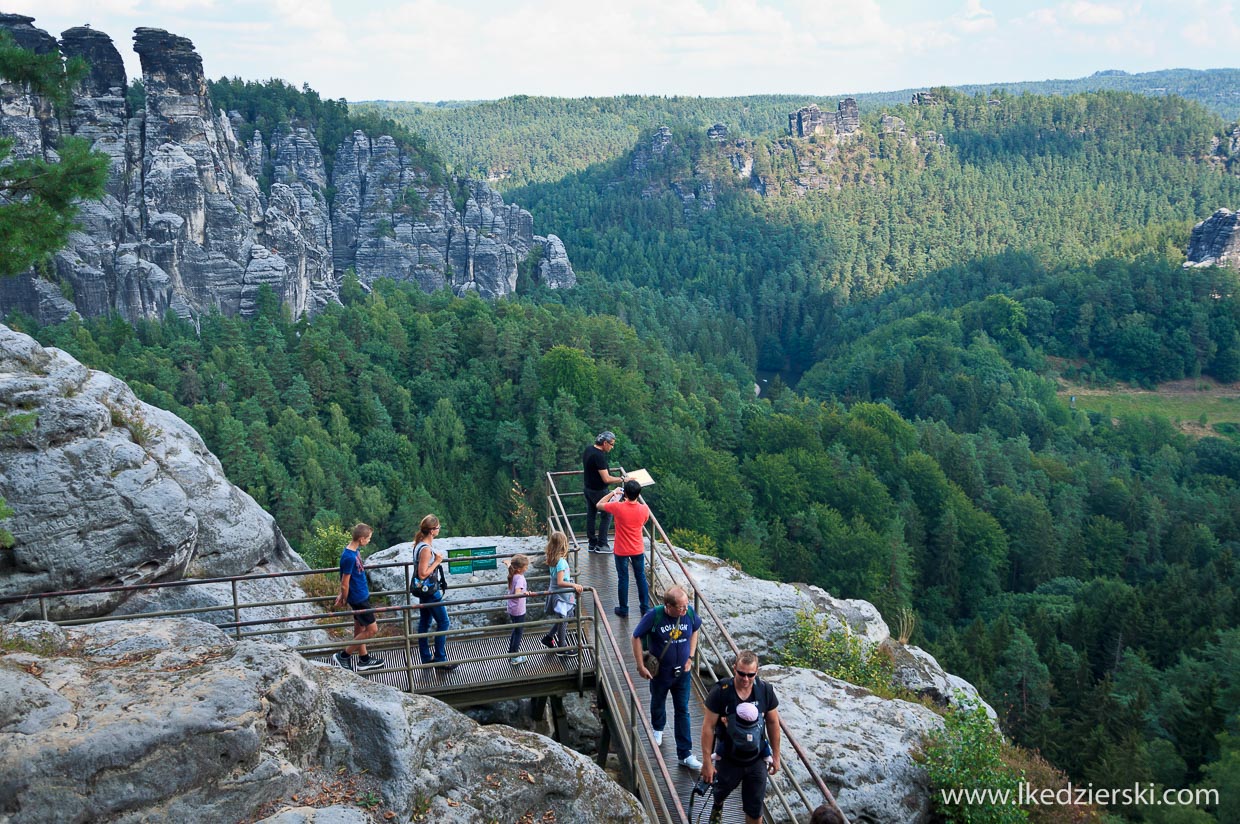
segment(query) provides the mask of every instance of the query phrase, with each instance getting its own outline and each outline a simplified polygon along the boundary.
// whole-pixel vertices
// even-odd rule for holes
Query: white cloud
[[[981,0],[967,0],[964,10],[954,17],[956,27],[965,33],[972,34],[993,30],[998,27],[993,13],[982,6]]]
[[[1108,5],[1092,3],[1087,0],[1076,0],[1076,2],[1065,4],[1061,7],[1066,18],[1079,25],[1092,26],[1114,26],[1123,23],[1125,19],[1125,12],[1120,8]]]

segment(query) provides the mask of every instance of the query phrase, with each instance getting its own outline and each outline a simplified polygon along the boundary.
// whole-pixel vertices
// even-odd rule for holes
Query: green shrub
[[[921,760],[930,777],[936,811],[947,824],[1009,824],[1028,821],[1028,814],[1014,803],[1024,776],[1007,765],[1002,758],[1003,741],[980,703],[958,694],[959,705],[946,711],[944,728],[926,735]],[[943,791],[952,789],[1008,792],[1013,801],[1005,804],[990,798],[973,797],[968,803],[961,799],[949,799]]]
[[[299,553],[308,565],[313,569],[338,568],[342,549],[350,542],[351,536],[337,519],[324,522],[315,522],[304,539]]]
[[[847,628],[842,631],[833,631],[827,624],[825,617],[807,610],[798,612],[795,625],[783,655],[784,664],[818,669],[832,676],[869,689],[885,697],[897,697],[892,682],[894,667],[892,659],[883,649],[876,647],[867,648],[862,639]]]

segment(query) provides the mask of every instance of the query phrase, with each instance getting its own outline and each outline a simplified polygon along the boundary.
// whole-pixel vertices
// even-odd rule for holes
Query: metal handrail
[[[656,534],[666,549],[666,555],[673,560],[692,591],[695,604],[702,606],[731,651],[734,659],[740,653],[740,649],[700,588],[692,574],[678,554],[652,511],[650,518],[651,551],[652,557],[656,556]],[[809,756],[781,717],[780,728],[783,739],[790,745],[829,806],[833,807],[843,815],[833,795],[811,762]],[[807,811],[814,808],[785,760],[781,759],[781,771],[797,793]],[[778,784],[773,784],[783,806],[792,819],[796,817]],[[703,634],[723,665],[727,666],[727,659],[719,654],[718,647],[708,633]],[[697,682],[705,688],[699,672],[700,667],[693,667]],[[658,560],[671,571],[668,559],[659,554]],[[716,682],[720,680],[711,666],[710,671]]]
[[[654,730],[643,702],[637,700],[638,692],[625,663],[626,659],[622,653],[606,616],[606,610],[594,588],[590,588],[596,617],[595,632],[603,631],[611,657],[604,657],[602,642],[595,646],[599,669],[608,664],[615,668],[614,676],[628,696],[626,701],[615,695],[609,678],[598,679],[611,707],[617,711],[625,707],[629,712],[628,736],[616,736],[618,744],[625,750],[639,797],[649,814],[661,821],[674,821],[685,824],[689,821],[660,748],[650,747],[654,754],[653,765],[646,748],[639,745],[637,740],[638,724],[632,722],[638,718],[648,741],[653,741]],[[575,475],[580,476],[579,472],[547,472],[548,503],[552,513],[548,518],[551,526],[561,517],[554,511],[558,504],[562,517],[566,519],[555,482],[556,477]],[[645,770],[662,782],[667,792],[656,792],[646,783]],[[667,798],[671,799],[671,809],[667,803]]]
[[[660,566],[666,570],[669,580],[675,580],[671,559],[690,588],[699,613],[705,612],[734,659],[740,652],[739,647],[680,557],[652,510],[647,528],[650,542],[651,592],[658,591]],[[812,764],[808,755],[781,717],[780,728],[783,740],[787,742],[817,787],[827,804],[839,810],[836,800]],[[808,812],[814,807],[789,765],[789,761],[781,758],[781,771]],[[712,632],[703,632],[703,637],[715,660],[724,666],[728,666],[728,658],[720,648]],[[547,474],[549,501],[555,501],[562,508],[554,478],[581,474],[577,472],[562,471]],[[780,785],[772,782],[777,799],[790,818],[795,820],[797,815]],[[693,666],[694,682],[704,695],[709,689],[699,673],[700,667]],[[719,680],[713,665],[708,668],[715,683]],[[663,553],[658,551],[660,543],[666,549]],[[699,659],[701,655],[701,644],[699,644]]]

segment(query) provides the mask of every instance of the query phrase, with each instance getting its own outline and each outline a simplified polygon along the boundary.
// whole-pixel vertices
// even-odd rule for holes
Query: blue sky
[[[35,24],[53,34],[84,23],[111,35],[135,77],[140,69],[129,40],[136,26],[160,27],[192,39],[203,58],[208,77],[283,78],[299,85],[304,81],[329,98],[410,100],[491,99],[513,94],[557,95],[676,94],[711,96],[780,93],[825,95],[937,85],[1080,77],[1101,69],[1218,68],[1240,66],[1240,0],[780,0],[268,0],[262,3],[216,0],[9,0],[4,10],[36,17]]]

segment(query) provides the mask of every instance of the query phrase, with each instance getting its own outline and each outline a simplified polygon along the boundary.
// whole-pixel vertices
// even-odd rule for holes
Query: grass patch
[[[1235,438],[1240,432],[1240,391],[1231,386],[1223,386],[1205,381],[1177,381],[1153,391],[1118,388],[1113,390],[1087,389],[1068,389],[1058,394],[1066,404],[1075,395],[1075,408],[1080,411],[1096,413],[1109,418],[1128,416],[1150,417],[1157,416],[1165,418],[1184,431],[1198,436],[1211,435]]]

